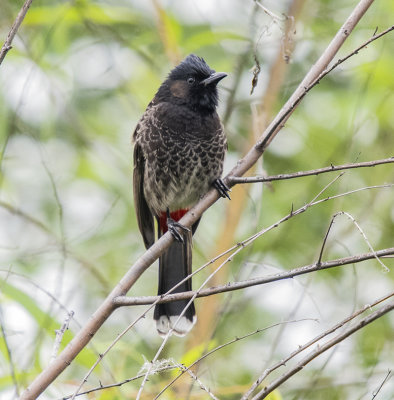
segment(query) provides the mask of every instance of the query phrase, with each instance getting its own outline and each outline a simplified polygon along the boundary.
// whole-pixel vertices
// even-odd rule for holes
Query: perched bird
[[[147,249],[154,243],[155,237],[154,219],[157,223],[159,237],[169,229],[175,240],[159,259],[159,276],[158,295],[164,294],[192,272],[192,235],[198,226],[199,220],[194,223],[191,230],[183,226],[177,222],[212,186],[216,188],[222,197],[228,197],[228,189],[221,179],[225,154],[227,147],[226,137],[216,110],[218,103],[217,83],[228,74],[213,71],[201,57],[191,54],[172,70],[160,87],[141,118],[133,134],[134,150],[133,190],[137,222]],[[154,315],[158,332],[162,336],[166,335],[171,328],[177,336],[182,336],[189,332],[196,320],[194,304],[190,305],[181,318],[177,321],[187,304],[187,299],[156,305]],[[172,292],[176,293],[191,290],[191,277]]]

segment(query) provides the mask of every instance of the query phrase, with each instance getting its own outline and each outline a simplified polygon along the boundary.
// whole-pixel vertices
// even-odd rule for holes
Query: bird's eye
[[[187,80],[187,83],[190,85],[194,84],[195,80],[195,78],[191,77],[190,76]]]

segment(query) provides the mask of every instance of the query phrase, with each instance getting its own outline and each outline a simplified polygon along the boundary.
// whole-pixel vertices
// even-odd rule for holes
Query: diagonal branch
[[[231,253],[211,274],[197,290],[189,302],[184,308],[185,311],[191,302],[216,273],[222,269],[225,265],[231,261],[236,254],[240,252],[258,238],[267,232],[277,227],[282,223],[306,211],[310,207],[330,199],[330,198],[325,198],[320,200],[316,200],[323,192],[342,175],[338,175],[332,182],[327,185],[309,202],[297,210],[293,210],[287,215],[278,221],[242,241],[243,242],[238,243],[197,269],[175,285],[167,292],[160,297],[157,297],[155,301],[136,319],[125,328],[122,333],[118,334],[116,338],[100,356],[92,366],[81,382],[80,385],[74,394],[74,399],[84,383],[93,371],[96,366],[102,361],[104,357],[124,335],[126,333],[141,319],[145,317],[147,312],[157,304],[161,298],[174,292],[175,289],[206,267],[227,254]],[[170,336],[170,332],[165,338],[153,360],[152,365],[164,347]],[[336,198],[352,193],[353,191],[332,196],[331,198]],[[148,367],[148,369],[141,387],[143,387],[150,372]],[[368,186],[357,190],[365,190],[370,189]],[[379,186],[379,188],[386,187],[387,185]]]
[[[249,390],[242,396],[241,400],[247,400],[257,388],[266,378],[268,375],[280,367],[285,365],[292,359],[303,351],[315,344],[322,339],[326,337],[345,325],[366,311],[371,309],[377,305],[389,299],[394,296],[394,292],[391,293],[380,298],[370,304],[366,304],[366,305],[327,330],[312,339],[303,345],[299,347],[288,356],[275,364],[271,367],[265,370],[257,379],[253,384]]]
[[[199,358],[186,367],[186,370],[191,370],[194,366],[198,364],[206,358],[210,356],[216,352],[228,346],[257,334],[273,328],[279,326],[283,326],[291,323],[295,323],[303,321],[308,321],[308,320],[317,322],[316,320],[310,319],[302,319],[298,320],[290,320],[277,323],[271,325],[267,327],[258,329],[254,331],[239,337],[238,336],[231,340],[225,343],[220,345],[209,351],[208,351]],[[155,396],[154,400],[158,399],[162,394],[182,376],[186,372],[187,371],[183,370],[175,377]]]
[[[393,302],[381,307],[377,310],[361,320],[356,324],[336,336],[324,344],[317,347],[312,351],[294,367],[273,381],[261,390],[257,395],[252,398],[252,400],[260,400],[266,398],[268,394],[275,390],[279,386],[290,378],[306,366],[310,362],[321,354],[328,350],[332,347],[341,342],[356,332],[394,309],[394,302]]]
[[[344,58],[339,60],[329,68],[327,67],[334,57],[344,42],[355,26],[373,2],[373,0],[361,0],[335,36],[314,66],[310,70],[294,92],[279,112],[276,117],[263,133],[262,138],[255,146],[256,150],[263,152],[271,142],[303,98],[315,85],[319,83],[321,79],[346,60],[373,41],[392,31],[394,27],[393,25],[378,35],[374,35],[368,41],[364,43]],[[241,175],[234,173],[235,177]]]
[[[211,281],[214,276],[221,270],[222,270],[225,265],[232,260],[232,258],[244,248],[243,246],[238,246],[238,249],[220,264],[204,281],[200,286],[196,293],[189,301],[179,316],[174,325],[169,331],[165,337],[160,347],[153,358],[153,362],[157,360],[165,346],[171,335],[176,325],[188,307],[193,301],[197,296],[198,293],[205,287],[207,283]],[[319,194],[309,203],[300,209],[301,210],[305,211],[314,201],[322,193],[333,183],[340,177],[340,175],[319,192]],[[258,237],[268,230],[265,229],[264,230],[256,234],[244,241],[244,244],[249,244]],[[139,400],[148,377],[149,369],[140,387],[136,400]],[[284,218],[280,221],[284,221],[289,218],[294,214],[292,213],[287,217]],[[270,227],[277,226],[275,224]]]
[[[116,308],[113,299],[126,294],[148,267],[169,247],[173,240],[171,235],[168,231],[142,255],[128,271],[104,301],[93,314],[85,325],[54,361],[41,372],[21,396],[21,400],[36,399],[70,364],[77,355],[86,345]],[[240,160],[228,176],[241,176],[255,164],[274,137],[279,131],[304,96],[313,87],[312,83],[319,79],[327,66],[331,62],[346,39],[374,0],[360,0],[345,22],[319,59],[309,72],[274,120],[263,134],[257,143],[244,158]],[[179,221],[182,225],[190,227],[203,213],[218,200],[219,196],[217,190],[211,190]],[[224,180],[230,184],[228,177]]]
[[[24,4],[18,14],[16,19],[13,24],[3,45],[0,52],[0,66],[3,61],[5,57],[8,52],[12,47],[12,42],[20,26],[23,21],[28,10],[33,0],[26,0]]]
[[[372,393],[372,400],[376,398],[377,394],[379,393],[383,386],[388,380],[391,376],[392,372],[393,371],[389,369],[384,379],[377,389],[377,390]]]

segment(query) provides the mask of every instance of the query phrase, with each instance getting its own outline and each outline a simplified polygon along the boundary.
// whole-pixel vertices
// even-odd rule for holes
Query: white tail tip
[[[169,317],[165,315],[161,315],[156,322],[156,326],[158,333],[161,337],[165,337],[172,328],[173,332],[176,336],[184,337],[192,328],[198,319],[194,316],[192,321],[183,316],[180,318],[176,315]]]

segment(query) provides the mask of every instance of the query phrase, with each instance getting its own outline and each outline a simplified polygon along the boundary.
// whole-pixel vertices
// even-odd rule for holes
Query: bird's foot
[[[175,240],[181,243],[185,242],[184,241],[182,234],[179,232],[177,228],[178,228],[184,231],[190,232],[189,228],[181,224],[170,217],[170,213],[168,209],[167,210],[167,224],[169,232],[170,232]]]
[[[228,193],[232,190],[223,182],[223,180],[219,178],[214,180],[213,185],[219,193],[221,197],[225,198],[226,196],[230,201],[231,199]]]

